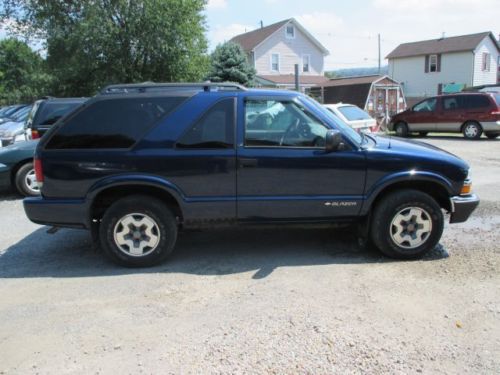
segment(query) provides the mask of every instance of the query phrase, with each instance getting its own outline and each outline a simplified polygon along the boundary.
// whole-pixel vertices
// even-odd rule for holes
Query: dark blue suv
[[[90,230],[108,256],[120,264],[130,266],[150,266],[163,261],[174,250],[178,229],[219,225],[268,223],[357,224],[360,236],[389,256],[407,259],[421,256],[437,244],[443,231],[444,212],[448,212],[452,223],[465,221],[480,201],[470,192],[469,167],[464,161],[448,153],[423,143],[357,133],[313,100],[299,93],[290,91],[248,90],[235,84],[140,84],[109,86],[70,115],[56,123],[40,141],[35,154],[35,171],[41,187],[42,197],[24,199],[25,211],[32,222],[60,227],[84,228]]]

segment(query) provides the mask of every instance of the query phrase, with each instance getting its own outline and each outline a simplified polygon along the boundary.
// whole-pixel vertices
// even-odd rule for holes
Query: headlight
[[[0,164],[0,168],[6,168],[7,166],[5,164],[1,163]]]

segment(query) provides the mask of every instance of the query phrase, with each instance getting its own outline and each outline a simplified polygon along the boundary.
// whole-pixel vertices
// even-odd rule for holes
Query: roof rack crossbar
[[[240,84],[227,82],[221,83],[215,83],[211,82],[207,83],[154,83],[146,82],[148,83],[130,84],[120,84],[110,85],[101,90],[100,94],[105,94],[138,92],[140,93],[153,90],[167,90],[183,88],[188,89],[204,91],[235,90],[245,91],[248,89]]]

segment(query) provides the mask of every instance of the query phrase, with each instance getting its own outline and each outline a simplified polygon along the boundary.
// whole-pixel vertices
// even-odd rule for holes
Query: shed
[[[325,104],[332,104],[341,102],[345,103],[354,104],[365,110],[382,125],[386,125],[389,121],[391,116],[406,109],[406,101],[401,84],[387,76],[373,75],[368,76],[350,77],[333,79],[323,84],[319,87],[311,88],[310,94],[319,99]]]

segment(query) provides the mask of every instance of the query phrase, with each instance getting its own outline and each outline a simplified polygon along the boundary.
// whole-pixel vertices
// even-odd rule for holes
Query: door
[[[449,95],[451,96],[441,97],[441,105],[439,110],[439,114],[436,119],[436,131],[441,132],[460,132],[461,126],[465,120],[465,115],[463,103],[463,98],[455,95]]]
[[[410,131],[434,131],[436,126],[437,104],[437,98],[430,98],[419,103],[414,106],[410,114],[407,119],[408,125]]]
[[[237,189],[237,213],[239,221],[320,221],[334,218],[351,217],[358,214],[362,203],[366,168],[364,152],[347,144],[346,150],[329,153],[324,152],[325,136],[329,128],[319,120],[301,102],[269,98],[248,98],[240,103],[244,108],[244,114],[239,119]]]

